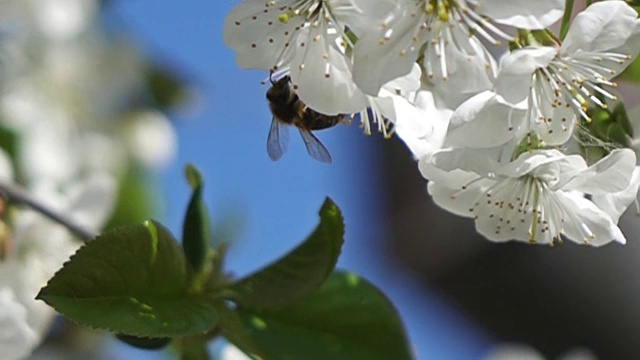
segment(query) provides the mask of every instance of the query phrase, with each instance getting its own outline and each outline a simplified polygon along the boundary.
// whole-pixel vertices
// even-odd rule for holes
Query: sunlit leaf
[[[82,325],[140,337],[169,337],[203,333],[213,328],[217,322],[217,315],[205,296],[187,294],[187,268],[184,255],[170,233],[158,223],[149,221],[142,225],[123,227],[106,232],[82,247],[49,282],[36,297],[43,300],[65,316]]]
[[[152,350],[156,350],[161,349],[165,347],[170,343],[172,339],[167,337],[155,338],[137,337],[135,336],[119,334],[115,336],[120,340],[130,345],[141,349]]]
[[[629,65],[615,80],[624,80],[629,81],[635,83],[640,83],[640,57],[636,57]],[[636,7],[636,11],[639,11],[640,7]]]
[[[334,273],[319,290],[303,300],[289,307],[278,309],[249,310],[240,308],[238,312],[244,323],[250,330],[251,337],[267,359],[316,360],[387,360],[391,359],[398,360],[411,359],[412,355],[401,320],[390,301],[375,287],[355,274],[347,273]]]
[[[153,209],[156,204],[153,195],[153,189],[149,187],[149,180],[146,173],[142,169],[131,166],[122,179],[118,187],[118,193],[116,201],[116,205],[111,218],[105,228],[112,228],[117,226],[128,225],[135,223],[139,223],[143,221],[153,214]]]
[[[187,165],[185,169],[185,176],[193,190],[192,194],[185,216],[183,227],[182,245],[188,262],[196,272],[201,270],[205,263],[209,250],[210,236],[211,232],[208,212],[205,204],[202,198],[202,194],[204,186],[202,177],[197,169],[191,165]]]
[[[247,354],[252,354],[261,358],[265,358],[264,354],[259,349],[256,345],[251,335],[251,329],[245,326],[242,320],[236,311],[230,309],[221,302],[215,304],[218,315],[219,313],[219,326],[222,334],[228,342],[233,344]]]
[[[320,222],[311,235],[299,246],[275,262],[259,271],[241,280],[231,287],[232,299],[238,304],[245,307],[278,307],[287,305],[306,296],[322,285],[334,268],[343,243],[344,227],[342,216],[339,209],[328,197],[319,212]]]

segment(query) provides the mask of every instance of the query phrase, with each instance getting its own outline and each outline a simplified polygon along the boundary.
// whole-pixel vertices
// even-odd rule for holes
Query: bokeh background
[[[614,244],[598,249],[567,244],[550,248],[518,244],[494,245],[475,234],[471,220],[458,218],[434,207],[426,192],[426,186],[412,158],[399,139],[383,140],[381,136],[364,137],[355,123],[316,133],[333,155],[333,165],[322,164],[308,157],[301,140],[292,131],[289,152],[277,163],[268,158],[265,145],[271,119],[264,94],[266,73],[239,69],[234,62],[233,53],[221,43],[223,17],[236,3],[228,0],[177,2],[142,0],[113,0],[102,3],[106,22],[119,33],[128,35],[144,52],[174,70],[194,90],[187,105],[169,114],[179,138],[176,158],[153,179],[161,195],[154,210],[157,217],[178,235],[189,190],[183,179],[183,165],[189,161],[199,167],[206,180],[205,196],[220,235],[234,238],[227,265],[229,271],[240,278],[287,252],[305,237],[317,223],[317,210],[328,195],[341,207],[347,226],[345,244],[339,267],[356,272],[380,287],[394,303],[403,319],[418,359],[481,359],[496,346],[505,342],[526,343],[553,359],[576,347],[587,347],[602,359],[634,359],[640,354],[640,345],[635,336],[640,333],[639,286],[636,274],[640,267],[640,246],[637,240],[639,221],[633,214],[624,217],[623,226],[630,243],[625,246]],[[167,353],[138,351],[110,340],[101,348],[105,359],[167,358]]]

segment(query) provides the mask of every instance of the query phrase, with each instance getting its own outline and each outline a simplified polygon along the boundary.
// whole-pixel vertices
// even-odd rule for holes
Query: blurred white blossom
[[[135,158],[148,167],[153,168],[159,168],[167,165],[173,158],[177,150],[177,140],[174,129],[169,120],[165,115],[158,111],[149,111],[151,110],[133,114],[126,129],[126,135],[131,153]]]
[[[5,288],[0,288],[0,347],[2,350],[4,360],[12,360],[21,359],[28,356],[39,340],[39,336],[27,325],[27,310],[21,302],[17,301],[11,289]]]
[[[220,353],[220,360],[250,360],[251,358],[232,344],[226,344],[223,348]]]
[[[483,360],[546,360],[547,358],[536,349],[528,345],[520,343],[506,343],[493,347],[483,358]],[[561,360],[597,360],[597,356],[591,351],[585,348],[573,348],[554,359]]]
[[[0,290],[10,291],[16,300],[26,308],[26,314],[20,326],[29,328],[37,339],[31,344],[32,348],[44,337],[55,314],[52,308],[40,301],[34,300],[37,294],[50,278],[77,249],[81,245],[65,228],[33,210],[27,209],[19,209],[12,215],[11,228],[1,241],[9,243],[9,250],[0,264]],[[66,190],[61,191],[54,183],[45,179],[36,182],[30,195],[43,205],[62,214],[75,223],[88,231],[96,233],[109,217],[115,201],[115,180],[109,175],[95,173],[88,178],[79,180],[66,186]],[[10,344],[0,343],[0,351],[6,353],[4,349]],[[6,327],[3,331],[10,332]]]
[[[99,16],[100,2],[95,0],[5,0],[0,3],[0,47],[2,72],[7,73],[0,88],[0,130],[16,140],[12,143],[1,143],[11,149],[12,160],[0,149],[0,182],[20,184],[35,201],[60,214],[89,233],[97,234],[112,215],[119,183],[133,163],[146,169],[162,166],[172,159],[177,147],[175,133],[167,118],[156,110],[145,96],[148,61],[125,38],[104,31]],[[16,359],[27,357],[47,334],[55,313],[47,304],[35,300],[36,294],[81,244],[67,229],[29,208],[13,206],[0,214],[0,241],[4,250],[0,262],[0,301],[5,309],[16,309],[0,317],[0,355],[13,354]],[[11,204],[3,202],[5,208]]]

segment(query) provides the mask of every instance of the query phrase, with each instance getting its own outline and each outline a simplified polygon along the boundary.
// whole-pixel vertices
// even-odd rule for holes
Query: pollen
[[[619,66],[620,62],[628,61],[628,54],[581,51],[580,53],[566,54],[559,53],[545,68],[538,69],[534,75],[531,95],[533,99],[532,113],[536,113],[540,116],[561,115],[548,113],[542,103],[549,102],[553,109],[571,109],[576,117],[582,119],[587,123],[591,123],[592,119],[587,113],[590,106],[595,106],[605,110],[609,107],[605,100],[615,100],[616,96],[610,93],[604,86],[615,88],[615,83],[608,79],[618,73],[614,66]],[[546,130],[550,135],[553,128],[566,132],[571,129],[564,125],[572,120],[562,115],[560,124],[556,124]]]
[[[287,24],[289,20],[289,15],[287,14],[282,14],[278,16],[278,21],[283,24]]]

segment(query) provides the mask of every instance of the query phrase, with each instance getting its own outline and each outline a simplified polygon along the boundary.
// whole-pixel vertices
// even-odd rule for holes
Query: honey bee
[[[341,114],[335,115],[324,115],[307,107],[299,98],[294,89],[288,74],[276,81],[270,80],[272,84],[266,94],[273,117],[267,141],[267,151],[271,160],[277,161],[287,150],[289,140],[288,131],[288,125],[292,125],[297,128],[305,144],[308,154],[315,159],[325,163],[332,163],[331,156],[326,148],[311,131],[329,128],[345,120],[345,116]]]

